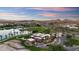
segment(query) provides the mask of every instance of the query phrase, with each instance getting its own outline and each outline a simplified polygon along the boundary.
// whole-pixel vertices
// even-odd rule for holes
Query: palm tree
[[[53,38],[52,35],[54,26],[53,28],[53,26],[49,26],[50,32],[50,40],[54,39]]]
[[[0,36],[0,40],[4,39],[3,38],[1,34]]]
[[[11,37],[13,37],[13,33],[11,33]]]
[[[16,32],[16,35],[18,35],[18,32]]]
[[[16,32],[14,30],[14,35],[16,35]]]
[[[6,34],[5,37],[6,40],[8,38]]]
[[[8,35],[10,38],[10,33]]]

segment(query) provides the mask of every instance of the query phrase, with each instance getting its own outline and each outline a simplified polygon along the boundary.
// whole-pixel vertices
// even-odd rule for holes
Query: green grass
[[[41,27],[35,26],[37,27],[30,27],[29,30],[30,30],[34,33],[50,33],[50,29],[48,27],[40,26]]]
[[[65,43],[66,47],[67,46],[79,45],[79,40],[74,38],[75,39],[68,39]]]

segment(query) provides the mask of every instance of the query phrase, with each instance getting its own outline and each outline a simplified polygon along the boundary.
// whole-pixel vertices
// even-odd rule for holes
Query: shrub
[[[65,51],[64,47],[60,45],[49,45],[48,48],[49,46],[48,50],[51,51]]]

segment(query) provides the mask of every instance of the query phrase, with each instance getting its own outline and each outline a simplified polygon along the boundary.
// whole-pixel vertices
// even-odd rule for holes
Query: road
[[[66,36],[64,36],[56,38],[57,45],[58,44],[63,45],[65,40],[66,40]]]
[[[79,46],[69,47],[68,47],[64,45],[64,41],[66,40],[66,35],[58,38],[56,38],[56,43],[62,45],[66,50],[71,51],[78,51],[79,50]]]
[[[69,51],[79,51],[79,46],[70,47],[64,46],[65,49]]]

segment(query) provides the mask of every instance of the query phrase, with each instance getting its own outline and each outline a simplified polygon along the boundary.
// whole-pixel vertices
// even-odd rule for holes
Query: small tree
[[[65,48],[63,46],[59,45],[49,45],[48,48],[49,46],[48,50],[53,51],[65,51]]]
[[[65,36],[69,39],[73,38],[71,37],[73,36],[68,34]]]

